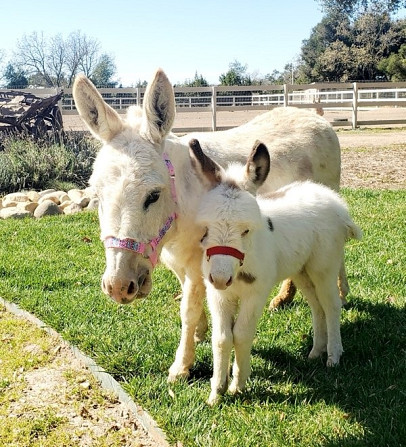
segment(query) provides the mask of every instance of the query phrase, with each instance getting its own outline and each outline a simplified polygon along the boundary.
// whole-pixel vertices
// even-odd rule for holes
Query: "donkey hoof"
[[[172,366],[169,371],[169,374],[167,379],[167,383],[174,383],[178,381],[183,379],[187,379],[189,376],[189,369],[181,368],[174,367]]]
[[[330,368],[333,367],[337,367],[339,364],[339,359],[337,360],[330,357],[327,359],[326,366]]]
[[[211,393],[209,397],[206,402],[208,406],[212,407],[218,405],[221,401],[223,396],[217,393]]]
[[[242,393],[244,386],[240,386],[235,380],[233,380],[230,385],[228,389],[228,391],[230,394],[235,395]]]
[[[342,352],[342,349],[337,352],[333,354],[329,354],[326,363],[327,367],[335,367],[339,365],[340,358],[343,351]]]
[[[312,348],[308,356],[309,359],[315,359],[319,358],[322,354],[322,353],[326,351],[326,348]]]

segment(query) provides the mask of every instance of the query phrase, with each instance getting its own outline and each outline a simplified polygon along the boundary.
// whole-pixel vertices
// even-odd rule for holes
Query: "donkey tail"
[[[360,227],[353,222],[352,221],[348,223],[347,224],[347,239],[352,239],[361,240],[363,235],[363,233]]]

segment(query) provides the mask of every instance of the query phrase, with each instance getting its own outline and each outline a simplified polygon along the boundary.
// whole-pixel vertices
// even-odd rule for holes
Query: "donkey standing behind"
[[[341,341],[340,324],[341,303],[337,283],[337,278],[343,258],[345,241],[350,238],[361,239],[361,229],[352,221],[344,201],[331,189],[309,181],[292,183],[266,196],[256,198],[249,193],[260,187],[267,177],[270,167],[270,158],[266,145],[256,142],[246,165],[232,165],[226,171],[204,154],[197,140],[191,140],[190,145],[194,168],[203,183],[209,190],[201,201],[196,220],[205,233],[201,241],[203,252],[202,270],[206,287],[208,303],[212,318],[213,375],[208,403],[213,405],[227,389],[229,362],[233,344],[236,351],[230,392],[235,393],[242,390],[250,373],[250,354],[258,320],[271,290],[280,280],[291,277],[311,306],[313,325],[313,346],[308,358],[318,358],[327,349],[327,366],[337,365],[343,350]]]

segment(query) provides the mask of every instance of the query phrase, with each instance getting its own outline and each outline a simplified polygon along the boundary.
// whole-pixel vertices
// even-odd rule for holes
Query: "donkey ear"
[[[203,152],[199,142],[197,139],[193,139],[189,142],[191,161],[192,165],[196,173],[202,182],[208,189],[212,189],[222,182],[222,174],[223,170],[219,165],[206,155]]]
[[[254,189],[258,189],[262,185],[266,179],[270,169],[270,157],[269,152],[267,148],[264,144],[259,141],[256,141],[250,155],[249,156],[246,164],[245,173],[247,179],[250,183],[254,185]]]
[[[175,99],[173,89],[166,75],[162,69],[158,69],[155,74],[153,80],[149,83],[144,96],[143,107],[143,117],[141,129],[141,133],[150,141],[155,144],[160,144],[165,137],[171,130],[175,116]]]
[[[76,77],[73,87],[73,96],[77,110],[89,129],[96,138],[105,142],[109,142],[122,130],[123,126],[122,122],[117,112],[106,103],[91,81],[81,74]]]

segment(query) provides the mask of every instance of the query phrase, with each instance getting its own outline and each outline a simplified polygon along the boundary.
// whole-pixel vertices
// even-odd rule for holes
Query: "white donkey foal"
[[[204,252],[202,267],[213,328],[213,374],[209,404],[214,404],[227,389],[229,362],[233,344],[236,351],[230,392],[234,393],[243,389],[250,372],[250,352],[258,321],[272,287],[289,276],[301,290],[311,307],[313,324],[313,347],[308,358],[317,358],[327,349],[327,366],[338,365],[342,350],[340,327],[341,302],[337,282],[337,278],[343,258],[345,241],[350,238],[361,239],[362,231],[354,223],[349,215],[346,205],[336,192],[326,187],[309,181],[292,183],[264,197],[255,197],[249,193],[260,187],[267,177],[270,166],[270,157],[265,145],[257,141],[245,167],[234,165],[226,171],[204,154],[197,140],[191,140],[190,146],[196,172],[209,191],[203,196],[196,219],[205,232],[201,242]]]

